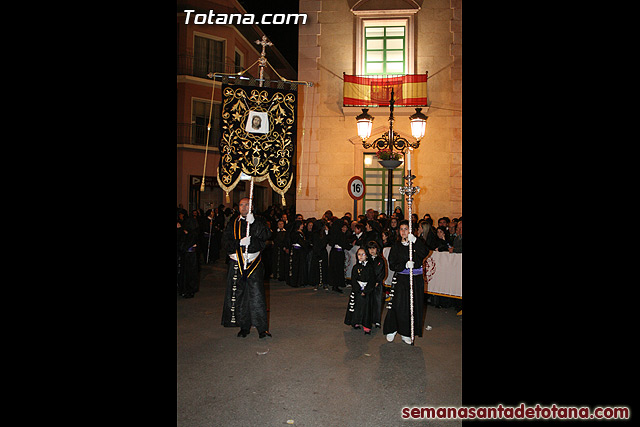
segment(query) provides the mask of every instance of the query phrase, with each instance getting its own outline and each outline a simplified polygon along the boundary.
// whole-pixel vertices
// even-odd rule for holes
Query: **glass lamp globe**
[[[357,124],[358,136],[364,141],[370,137],[372,129],[372,124],[374,117],[368,114],[368,109],[362,109],[363,113],[355,117]]]
[[[411,124],[411,128],[413,137],[419,141],[424,137],[426,130],[426,124],[428,117],[421,112],[422,108],[416,108],[416,113],[409,117]]]

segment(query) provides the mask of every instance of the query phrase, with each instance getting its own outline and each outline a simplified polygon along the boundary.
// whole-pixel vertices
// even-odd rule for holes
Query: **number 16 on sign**
[[[349,181],[347,187],[348,193],[350,197],[354,200],[354,220],[357,216],[357,201],[363,198],[365,194],[365,186],[364,182],[362,178],[358,176],[353,176]]]

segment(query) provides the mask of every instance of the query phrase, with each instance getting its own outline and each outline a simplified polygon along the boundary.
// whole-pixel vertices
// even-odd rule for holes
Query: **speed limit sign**
[[[355,200],[359,200],[363,198],[365,194],[365,186],[364,182],[362,178],[358,176],[354,176],[349,180],[347,188],[348,188],[348,193],[351,198]]]

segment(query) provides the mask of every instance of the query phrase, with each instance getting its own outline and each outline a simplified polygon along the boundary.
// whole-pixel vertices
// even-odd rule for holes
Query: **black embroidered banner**
[[[280,194],[284,202],[284,195],[293,181],[293,156],[296,143],[297,93],[289,90],[246,86],[235,86],[223,84],[222,89],[221,127],[222,131],[222,138],[219,145],[221,156],[217,173],[217,180],[222,189],[228,193],[240,182],[241,172],[253,177],[258,181],[268,179],[273,190]]]

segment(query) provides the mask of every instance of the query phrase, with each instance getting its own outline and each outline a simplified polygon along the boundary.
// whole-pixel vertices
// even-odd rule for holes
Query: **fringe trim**
[[[231,318],[230,323],[235,324],[236,324],[235,312],[236,300],[237,283],[238,277],[238,266],[237,262],[234,266],[234,272],[232,289],[231,304]]]
[[[349,309],[348,307],[349,312],[354,312],[355,300],[355,296],[353,290],[350,294]]]
[[[389,311],[392,307],[393,298],[394,294],[395,285],[397,282],[397,277],[395,274],[392,279],[391,289],[389,295],[389,300],[387,304],[387,309],[389,309]]]

